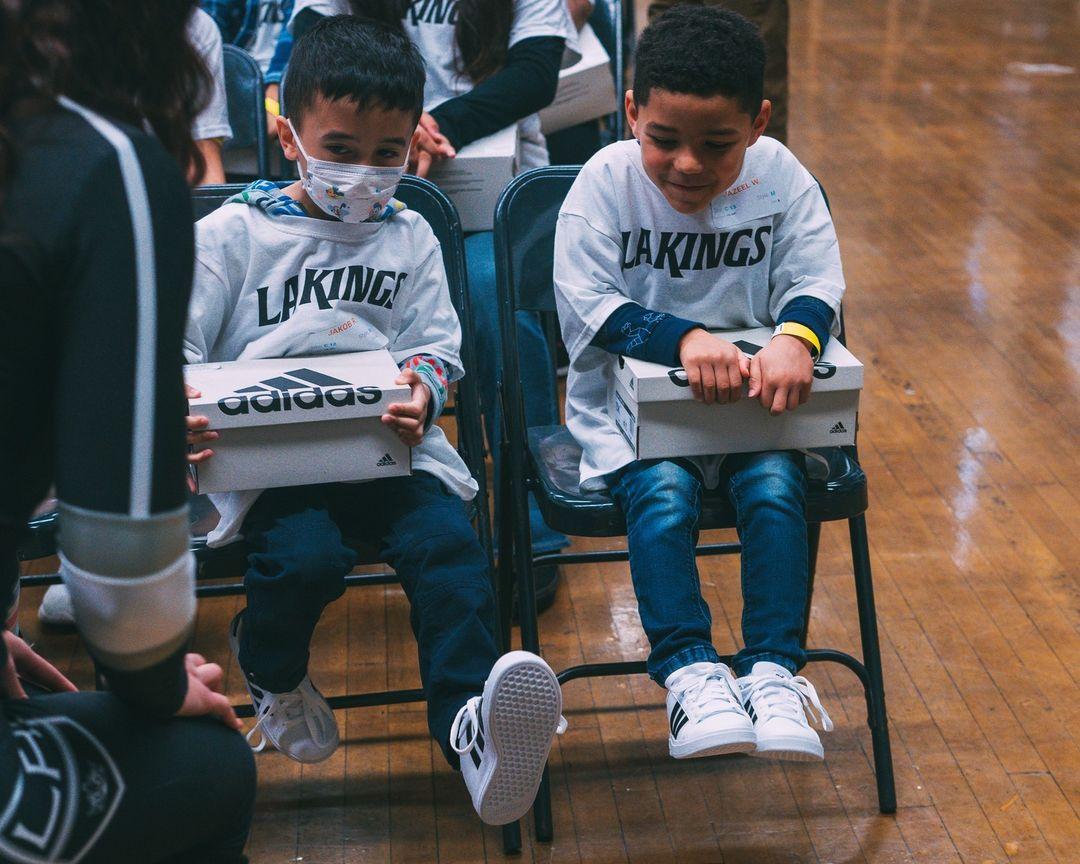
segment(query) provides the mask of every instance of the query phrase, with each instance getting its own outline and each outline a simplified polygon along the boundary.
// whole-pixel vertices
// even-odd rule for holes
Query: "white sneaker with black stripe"
[[[756,755],[792,761],[817,761],[823,759],[824,753],[820,738],[808,721],[808,713],[818,719],[824,731],[832,731],[833,723],[823,707],[814,687],[805,677],[792,675],[790,671],[777,664],[769,662],[756,662],[752,668],[751,673],[738,679],[738,685],[743,703],[754,723],[757,741]]]
[[[700,662],[677,669],[666,680],[669,727],[669,752],[672,757],[680,759],[749,752],[754,751],[756,740],[753,723],[742,706],[735,679],[730,669],[722,663]]]
[[[331,756],[339,744],[339,732],[332,709],[306,675],[295,690],[282,693],[273,693],[259,687],[241,666],[245,682],[255,710],[256,723],[246,736],[250,743],[258,733],[259,743],[251,745],[256,752],[262,752],[267,742],[288,757],[300,763],[310,764],[323,761]],[[229,642],[231,648],[239,663],[239,645],[242,611],[234,617],[229,629]]]
[[[461,771],[475,809],[483,822],[494,825],[505,824],[519,820],[532,806],[554,737],[565,730],[567,721],[561,716],[562,702],[561,689],[555,674],[544,660],[530,652],[514,651],[502,656],[494,665],[485,684],[483,695],[470,698],[457,714],[450,730],[450,745],[461,757]]]

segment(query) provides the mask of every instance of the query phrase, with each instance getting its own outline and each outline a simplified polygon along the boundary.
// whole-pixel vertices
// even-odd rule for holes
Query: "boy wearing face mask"
[[[372,481],[211,495],[222,519],[208,541],[217,546],[242,533],[252,550],[245,579],[248,605],[230,625],[230,637],[253,701],[261,737],[298,762],[318,762],[330,756],[339,741],[334,715],[307,675],[309,639],[325,605],[340,596],[357,556],[342,542],[342,529],[376,545],[398,574],[409,598],[431,731],[452,765],[459,765],[480,818],[494,825],[516,820],[530,807],[562,712],[556,676],[541,658],[523,651],[499,657],[495,637],[495,604],[485,556],[461,505],[478,491],[462,460],[436,424],[451,382],[461,376],[459,323],[449,298],[440,247],[427,223],[393,198],[421,114],[424,79],[423,62],[409,40],[394,28],[342,15],[322,21],[295,45],[287,76],[289,118],[280,118],[278,131],[285,155],[298,162],[302,180],[284,189],[258,180],[196,226],[196,275],[184,350],[189,363],[340,353],[387,347],[403,371],[397,382],[411,386],[411,400],[390,406],[381,420],[413,448],[413,475]],[[191,462],[212,459],[215,433],[204,418],[190,417]]]

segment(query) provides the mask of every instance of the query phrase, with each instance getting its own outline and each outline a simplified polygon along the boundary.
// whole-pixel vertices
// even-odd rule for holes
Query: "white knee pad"
[[[135,670],[150,667],[175,652],[188,639],[195,617],[195,561],[189,550],[186,509],[141,520],[118,514],[97,513],[61,504],[60,560],[62,577],[71,594],[77,625],[90,650],[99,660],[116,669]]]

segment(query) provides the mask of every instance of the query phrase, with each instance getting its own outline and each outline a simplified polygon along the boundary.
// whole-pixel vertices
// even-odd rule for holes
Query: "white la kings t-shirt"
[[[614,387],[615,356],[589,344],[610,315],[628,301],[723,330],[772,326],[783,307],[795,297],[810,295],[837,309],[845,289],[836,234],[824,200],[813,177],[780,142],[763,136],[748,150],[740,177],[700,214],[684,215],[675,211],[645,173],[637,140],[621,141],[602,149],[583,168],[560,210],[555,239],[554,277],[559,318],[570,358],[566,406],[568,427],[583,449],[579,476],[583,490],[604,487],[603,476],[635,460],[633,451],[618,429],[608,404]]]
[[[457,18],[457,0],[413,0],[403,22],[404,29],[424,58],[427,77],[424,105],[425,111],[430,111],[449,99],[468,93],[475,85],[467,76],[458,72],[458,57],[454,35]],[[556,37],[565,39],[567,48],[563,61],[563,67],[575,64],[580,58],[577,32],[569,15],[566,0],[513,0],[513,15],[508,47],[533,37]],[[519,121],[521,144],[521,170],[542,166],[549,163],[546,142],[540,130],[539,115],[531,115]],[[346,14],[352,10],[348,0],[296,0],[293,18],[306,7],[325,15]]]
[[[195,7],[187,26],[187,37],[191,45],[196,49],[211,75],[211,90],[207,104],[195,118],[191,132],[194,140],[220,139],[227,140],[233,136],[229,122],[226,97],[222,39],[217,25],[211,16],[201,9]]]
[[[404,210],[381,222],[353,224],[304,217],[270,216],[255,206],[229,202],[197,223],[195,273],[184,346],[185,362],[194,363],[343,353],[387,347],[397,363],[422,352],[445,360],[452,381],[463,376],[460,358],[461,327],[449,296],[441,250],[429,225],[417,214]],[[433,425],[413,452],[413,469],[434,475],[463,500],[471,500],[479,488],[438,425]],[[234,540],[244,517],[260,493],[255,491],[210,495],[222,519],[208,540],[213,547]]]

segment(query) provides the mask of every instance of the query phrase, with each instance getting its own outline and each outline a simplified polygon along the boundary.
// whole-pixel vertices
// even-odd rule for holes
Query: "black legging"
[[[236,864],[245,860],[242,853],[251,820],[255,770],[251,750],[244,738],[212,719],[153,721],[139,715],[110,693],[67,693],[0,702],[0,739],[0,769],[13,781],[11,797],[0,802],[0,862],[48,861],[112,864],[164,862],[171,864]]]

